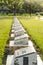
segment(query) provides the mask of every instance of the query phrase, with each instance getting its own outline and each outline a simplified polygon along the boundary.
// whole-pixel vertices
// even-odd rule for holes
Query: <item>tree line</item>
[[[10,12],[16,14],[17,13],[21,14],[26,13],[34,13],[39,12],[43,12],[43,7],[39,4],[41,3],[35,2],[33,2],[29,1],[29,2],[25,0],[0,0],[0,6],[3,11],[3,7],[6,11],[7,8],[9,11]],[[6,5],[6,8],[5,7]]]

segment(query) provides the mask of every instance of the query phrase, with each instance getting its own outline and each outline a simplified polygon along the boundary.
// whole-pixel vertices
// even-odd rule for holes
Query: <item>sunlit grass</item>
[[[0,21],[0,65],[2,64],[2,58],[4,54],[4,49],[6,45],[7,39],[8,41],[9,33],[11,28],[12,22],[13,17],[8,17],[6,18],[1,18]]]

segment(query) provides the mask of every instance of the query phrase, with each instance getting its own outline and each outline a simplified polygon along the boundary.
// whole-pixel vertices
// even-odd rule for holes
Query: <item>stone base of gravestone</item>
[[[14,65],[14,60],[15,56],[14,58],[15,55],[8,55],[7,58],[6,65]]]
[[[15,36],[15,34],[13,33],[11,33],[10,38],[10,40],[14,40]]]
[[[10,40],[12,41],[9,41],[9,46],[14,46],[14,40]]]
[[[30,40],[28,40],[28,46],[34,47],[33,46],[33,42]]]
[[[10,36],[12,38],[16,35],[12,33]]]
[[[10,34],[14,34],[14,29],[13,31],[12,29]]]
[[[37,65],[43,65],[43,63],[39,55],[37,55]]]

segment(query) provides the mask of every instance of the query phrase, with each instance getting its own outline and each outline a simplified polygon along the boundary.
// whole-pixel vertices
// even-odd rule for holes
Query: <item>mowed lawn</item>
[[[42,54],[43,54],[43,21],[38,19],[35,17],[27,18],[29,17],[18,17],[19,20],[27,31],[27,32],[35,42],[35,43],[39,48],[40,49]]]
[[[13,17],[8,17],[4,18],[6,17],[2,18],[4,17],[0,18],[0,65],[2,64],[2,58],[4,54],[4,49],[6,45],[6,43],[9,37],[9,33],[11,28],[12,22]]]

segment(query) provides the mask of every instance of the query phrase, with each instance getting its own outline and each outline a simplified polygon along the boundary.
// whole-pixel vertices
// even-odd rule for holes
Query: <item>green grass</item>
[[[18,17],[18,18],[24,27],[27,31],[27,32],[35,42],[35,43],[39,48],[41,50],[41,54],[43,54],[43,21],[41,21],[37,19],[36,20],[36,16],[34,17],[29,18],[23,17]],[[42,55],[42,57],[43,57],[43,56]]]
[[[3,17],[5,18],[0,18],[0,65],[2,65],[2,58],[4,54],[4,49],[6,45],[6,43],[9,37],[9,33],[11,28],[12,22],[13,17],[5,17],[7,18]]]

